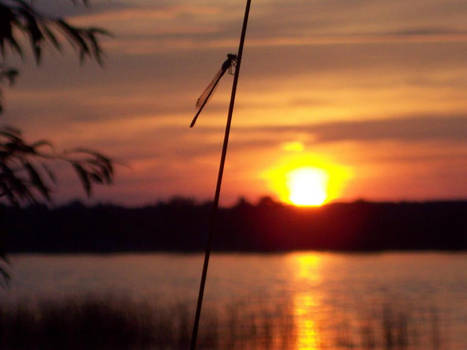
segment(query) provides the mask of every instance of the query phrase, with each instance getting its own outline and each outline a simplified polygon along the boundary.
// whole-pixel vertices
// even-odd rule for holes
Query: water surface
[[[214,254],[211,261],[205,298],[207,308],[225,316],[234,309],[244,315],[266,314],[272,319],[292,320],[295,349],[318,349],[335,347],[336,329],[343,334],[348,330],[357,331],[366,323],[379,323],[385,310],[403,314],[420,330],[429,332],[435,322],[445,349],[466,350],[467,344],[467,253],[431,253],[340,254],[336,253],[299,252],[282,254]],[[164,305],[184,304],[194,308],[202,263],[202,255],[162,254],[118,254],[110,255],[12,255],[12,283],[10,289],[1,291],[3,302],[14,303],[46,298],[53,299],[91,294],[123,296]],[[423,338],[414,349],[423,349]]]

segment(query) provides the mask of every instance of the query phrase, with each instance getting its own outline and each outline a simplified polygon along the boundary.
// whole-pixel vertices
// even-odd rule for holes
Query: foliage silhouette
[[[52,187],[56,181],[56,177],[50,165],[53,161],[59,161],[67,163],[72,167],[80,179],[86,194],[91,195],[93,185],[111,183],[114,175],[113,161],[108,157],[93,150],[82,148],[78,148],[67,151],[57,152],[49,141],[41,140],[30,143],[24,140],[20,130],[3,125],[0,129],[0,199],[4,198],[10,203],[17,206],[26,203],[32,204],[41,201],[51,202],[52,198]],[[6,64],[7,54],[13,54],[24,58],[24,41],[30,44],[36,65],[41,63],[43,49],[49,44],[60,52],[63,47],[61,41],[66,40],[78,53],[81,63],[88,59],[92,59],[101,64],[103,53],[99,40],[101,35],[110,35],[105,30],[95,27],[79,27],[71,24],[62,18],[55,18],[41,13],[34,8],[32,3],[22,0],[13,0],[0,3],[0,84],[13,84],[19,73],[17,69]],[[4,264],[0,269],[0,274],[6,282],[9,277]],[[88,0],[70,0],[75,4],[80,3],[88,6]],[[0,259],[7,263],[4,249],[0,249]],[[1,88],[0,91],[0,115],[4,104]]]
[[[33,143],[28,143],[23,140],[20,130],[4,126],[0,131],[0,197],[6,197],[11,204],[18,206],[23,202],[37,205],[39,197],[46,201],[51,201],[51,185],[56,182],[56,176],[48,164],[49,160],[60,160],[68,163],[75,169],[79,176],[86,193],[90,196],[92,189],[92,184],[111,184],[113,175],[113,164],[109,158],[94,151],[81,148],[74,149],[60,153],[55,152],[52,144],[45,140],[40,140]]]
[[[349,203],[334,203],[316,208],[299,208],[264,199],[254,204],[243,200],[233,207],[220,209],[217,225],[219,234],[213,242],[216,251],[227,251],[276,252],[298,250],[365,251],[402,250],[443,250],[448,251],[467,250],[467,201],[378,203],[360,201]],[[60,207],[33,206],[20,210],[14,207],[0,207],[8,217],[8,221],[0,224],[0,232],[14,231],[16,235],[10,235],[7,243],[10,251],[25,253],[98,253],[150,251],[196,252],[203,251],[210,203],[197,204],[192,201],[178,199],[138,208],[129,208],[113,205],[97,205],[89,208],[78,202]],[[54,227],[50,227],[50,222],[54,222]]]

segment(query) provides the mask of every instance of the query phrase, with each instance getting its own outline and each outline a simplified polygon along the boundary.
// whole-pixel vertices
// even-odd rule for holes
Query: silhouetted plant
[[[48,42],[52,44],[56,49],[61,50],[62,45],[56,34],[61,33],[72,46],[78,50],[80,59],[82,61],[86,58],[94,58],[101,64],[102,50],[98,39],[98,35],[108,35],[108,32],[100,28],[94,27],[80,27],[72,25],[62,18],[54,18],[50,16],[42,14],[26,1],[22,0],[11,0],[6,3],[4,2],[0,3],[0,47],[3,58],[5,56],[7,48],[23,57],[24,52],[20,42],[15,35],[17,33],[27,38],[31,46],[36,62],[40,64],[43,46]],[[83,0],[81,2],[87,5],[89,1]],[[80,2],[71,0],[75,3]]]
[[[59,153],[55,152],[52,144],[45,140],[40,140],[29,144],[23,139],[20,130],[4,126],[0,131],[0,198],[4,197],[13,205],[18,206],[23,203],[37,204],[40,200],[51,201],[51,187],[56,181],[56,177],[48,162],[53,161],[63,161],[70,164],[76,171],[87,194],[91,194],[93,184],[111,184],[114,170],[112,162],[109,158],[95,151],[79,148]]]
[[[114,172],[112,159],[90,149],[78,148],[69,151],[57,152],[49,141],[43,140],[29,143],[24,140],[19,129],[2,126],[0,130],[0,199],[5,198],[12,204],[18,206],[24,203],[36,203],[40,201],[51,202],[51,187],[56,181],[55,175],[49,164],[54,161],[66,162],[71,165],[79,177],[87,195],[91,194],[92,186],[98,184],[111,184]],[[82,63],[86,59],[93,59],[102,65],[102,51],[98,36],[109,34],[105,30],[95,27],[79,27],[71,24],[62,18],[56,18],[43,14],[34,8],[33,3],[23,0],[11,0],[6,2],[0,2],[0,83],[13,84],[18,74],[18,69],[6,65],[6,58],[9,53],[24,57],[24,50],[22,46],[25,42],[30,44],[36,65],[41,63],[43,49],[46,44],[50,44],[57,50],[62,51],[62,41],[66,39],[77,52]],[[4,266],[0,266],[0,273],[6,281],[8,276]],[[74,4],[81,3],[88,6],[88,0],[71,0]],[[0,114],[3,110],[2,90],[0,88]],[[0,260],[6,261],[6,256],[4,251],[0,249]]]

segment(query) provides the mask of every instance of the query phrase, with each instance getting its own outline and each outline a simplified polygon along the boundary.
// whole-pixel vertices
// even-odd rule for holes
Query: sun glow
[[[300,206],[318,206],[323,204],[327,197],[327,189],[328,175],[323,170],[309,167],[307,168],[299,168],[287,174],[287,185],[290,191],[289,200],[294,204]]]
[[[345,186],[348,181],[352,176],[352,170],[345,166],[339,165],[323,157],[306,152],[297,151],[292,155],[288,154],[286,157],[279,159],[278,163],[271,168],[264,171],[260,176],[268,183],[268,187],[278,196],[281,201],[293,204],[299,206],[318,206],[340,197]]]

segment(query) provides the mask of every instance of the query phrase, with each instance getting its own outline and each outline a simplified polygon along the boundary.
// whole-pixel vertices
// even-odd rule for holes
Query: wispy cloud
[[[235,173],[235,187],[228,190],[230,194],[263,193],[267,188],[256,176],[267,167],[291,155],[280,145],[296,142],[303,144],[303,151],[330,157],[357,168],[359,176],[352,185],[358,196],[388,195],[382,176],[385,166],[402,176],[394,181],[393,190],[400,186],[398,195],[407,193],[406,184],[413,183],[411,163],[417,163],[418,174],[423,173],[430,187],[440,182],[439,169],[446,169],[451,186],[448,194],[459,193],[467,195],[467,190],[453,180],[466,175],[465,165],[459,166],[467,141],[466,88],[467,2],[456,0],[328,0],[324,1],[288,0],[255,1],[252,9],[236,108],[229,164]],[[211,192],[207,172],[215,175],[231,81],[228,76],[222,83],[195,130],[187,129],[196,98],[224,59],[226,53],[236,49],[244,3],[233,0],[111,0],[92,0],[90,8],[72,5],[71,1],[44,0],[37,3],[44,12],[67,17],[78,25],[100,25],[116,35],[103,41],[108,58],[103,69],[91,63],[80,67],[75,55],[48,54],[39,69],[28,62],[16,62],[22,74],[14,88],[4,90],[8,107],[2,117],[5,122],[22,127],[30,138],[48,137],[63,147],[81,144],[114,154],[132,166],[121,170],[118,189],[105,190],[106,197],[136,202],[171,193],[205,195]],[[417,189],[417,196],[440,194],[426,187]],[[186,173],[193,174],[188,183],[183,179]]]
[[[344,121],[312,124],[305,125],[301,124],[295,125],[267,127],[269,126],[247,127],[241,128],[241,132],[281,134],[308,134],[312,143],[342,142],[346,141],[365,142],[370,142],[388,140],[403,142],[422,142],[441,141],[467,143],[467,116],[463,115],[461,116],[410,116],[388,119]]]

